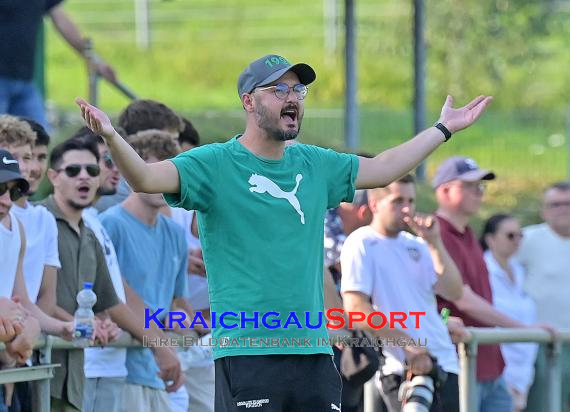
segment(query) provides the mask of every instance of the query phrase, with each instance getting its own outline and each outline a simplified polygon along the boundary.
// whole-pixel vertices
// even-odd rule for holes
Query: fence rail
[[[478,346],[484,344],[493,344],[517,342],[534,342],[548,345],[547,355],[548,369],[547,383],[548,389],[546,406],[543,412],[561,412],[561,380],[562,372],[559,360],[562,343],[570,343],[570,329],[559,329],[556,337],[552,337],[549,333],[542,329],[515,328],[511,329],[495,328],[467,328],[468,333],[464,341],[458,344],[460,369],[459,383],[460,395],[460,412],[477,412],[477,392],[476,369]],[[60,365],[51,363],[51,351],[55,349],[60,350],[78,350],[72,343],[53,336],[41,336],[33,348],[40,350],[40,365],[24,368],[7,369],[0,371],[0,384],[4,383],[26,381],[37,381],[34,396],[40,401],[36,403],[39,412],[50,412],[50,398],[49,381],[53,376],[55,368]],[[364,386],[364,412],[380,412],[379,396],[373,378]],[[118,340],[107,345],[113,347],[140,347],[142,343],[124,332]],[[180,347],[183,347],[183,336],[171,335],[179,339]],[[6,347],[0,342],[0,352]],[[338,333],[331,333],[331,336],[339,336]],[[194,337],[199,336],[189,332]]]

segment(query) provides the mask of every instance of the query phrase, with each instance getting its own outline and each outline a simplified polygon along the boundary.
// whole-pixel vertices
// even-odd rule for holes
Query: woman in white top
[[[523,266],[512,257],[518,249],[523,235],[518,220],[511,215],[503,214],[498,214],[491,217],[486,221],[481,238],[481,244],[485,252],[484,256],[488,268],[493,296],[493,305],[500,311],[525,324],[530,324],[536,322],[536,305],[523,289],[525,274]],[[527,395],[534,378],[534,367],[538,345],[531,343],[511,343],[501,345],[501,349],[505,362],[504,378],[513,397],[515,411],[523,411],[526,406]]]

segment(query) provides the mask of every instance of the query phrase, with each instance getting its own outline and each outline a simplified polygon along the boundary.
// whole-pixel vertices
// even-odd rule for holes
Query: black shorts
[[[269,355],[229,356],[215,360],[215,412],[238,412],[242,411],[263,412],[323,412],[340,411],[342,385],[340,376],[330,355],[322,354],[313,355]]]

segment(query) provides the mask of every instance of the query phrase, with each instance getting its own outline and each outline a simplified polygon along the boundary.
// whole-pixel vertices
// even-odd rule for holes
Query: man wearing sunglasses
[[[438,123],[407,142],[370,159],[303,144],[286,145],[286,141],[295,139],[300,131],[309,84],[317,78],[314,70],[307,63],[292,64],[283,57],[274,54],[259,58],[248,65],[238,78],[237,89],[240,102],[246,114],[245,131],[223,144],[206,145],[184,153],[173,159],[150,164],[144,162],[114,130],[108,118],[103,112],[81,99],[77,103],[88,126],[105,138],[120,171],[136,192],[164,193],[170,205],[197,211],[208,277],[212,312],[277,313],[283,325],[291,311],[303,317],[308,311],[311,325],[318,324],[319,313],[323,311],[323,224],[326,210],[352,200],[355,190],[384,186],[411,170],[454,133],[470,126],[482,113],[493,98],[481,95],[461,109],[453,109],[451,96],[446,100]],[[341,382],[331,358],[332,348],[315,345],[317,340],[328,336],[324,324],[316,329],[294,327],[272,330],[247,322],[244,328],[213,330],[213,338],[245,339],[245,343],[237,347],[214,347],[217,411],[239,411],[252,405],[263,405],[264,410],[340,410]],[[259,347],[256,340],[269,338],[308,339],[313,345]]]
[[[107,339],[116,337],[117,330],[113,322],[142,341],[143,335],[154,336],[154,330],[143,330],[144,321],[141,313],[135,313],[117,297],[109,272],[103,251],[94,232],[86,226],[82,218],[83,211],[92,204],[100,183],[99,153],[96,144],[81,138],[72,138],[55,147],[50,156],[50,166],[48,176],[54,188],[54,194],[42,202],[54,215],[57,221],[60,250],[61,268],[58,274],[56,315],[63,320],[72,320],[77,307],[76,296],[85,281],[90,281],[94,283],[93,289],[98,298],[93,311],[99,314],[106,310],[112,320],[96,321],[97,336],[105,343]],[[51,385],[52,405],[81,410],[83,405],[84,367],[83,351],[53,351],[53,361],[62,364],[62,368],[58,369]],[[160,368],[161,378],[172,383],[175,388],[182,385],[180,366],[175,355],[167,348],[155,348],[153,354]]]

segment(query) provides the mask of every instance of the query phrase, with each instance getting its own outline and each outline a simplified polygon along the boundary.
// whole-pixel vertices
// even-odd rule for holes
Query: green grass
[[[276,52],[296,61],[306,61],[315,67],[319,78],[311,87],[302,134],[303,142],[344,149],[342,111],[344,82],[342,22],[335,38],[339,44],[336,52],[327,52],[322,1],[291,0],[285,3],[266,0],[192,0],[152,1],[152,46],[148,51],[136,48],[132,0],[77,0],[64,5],[84,33],[92,38],[99,54],[115,65],[121,79],[140,96],[162,101],[190,118],[206,142],[223,141],[243,130],[244,118],[236,91],[237,76],[248,62],[266,53]],[[527,222],[535,221],[538,198],[544,185],[568,176],[568,147],[564,108],[545,105],[566,89],[553,91],[568,73],[551,57],[547,65],[521,57],[517,67],[506,66],[507,60],[502,61],[500,81],[486,73],[476,72],[483,66],[495,67],[496,60],[487,62],[488,55],[482,52],[481,56],[465,55],[465,50],[457,58],[450,60],[443,55],[437,8],[428,8],[428,77],[427,81],[428,123],[434,122],[446,93],[453,93],[458,103],[465,103],[473,91],[496,95],[496,102],[476,126],[459,134],[433,154],[427,162],[428,177],[432,176],[438,163],[448,156],[460,154],[474,157],[481,165],[497,172],[499,179],[490,185],[483,216],[497,210],[513,210]],[[357,5],[359,100],[361,107],[361,151],[375,153],[405,141],[412,135],[412,117],[409,109],[413,91],[411,20],[411,3],[398,0],[358,0]],[[72,99],[87,92],[86,68],[81,59],[68,48],[48,24],[47,37],[47,81],[49,101],[67,119],[55,133],[59,140],[80,123]],[[115,115],[129,102],[120,93],[101,83],[100,106]],[[430,189],[421,188],[421,202],[427,210],[434,207]],[[500,38],[492,38],[487,46],[496,54],[505,55]],[[480,82],[475,77],[462,85],[460,72],[482,77]],[[529,102],[544,109],[515,109],[529,106]],[[533,75],[529,77],[523,69],[526,64]],[[512,85],[523,85],[519,94]],[[480,65],[469,64],[476,59]],[[480,3],[489,6],[490,0]]]

